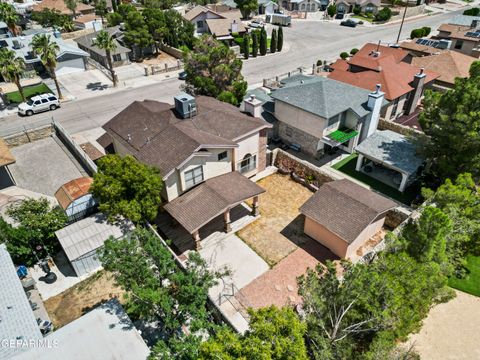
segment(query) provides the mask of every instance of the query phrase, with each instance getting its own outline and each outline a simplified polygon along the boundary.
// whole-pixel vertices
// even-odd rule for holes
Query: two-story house
[[[467,25],[447,24],[442,24],[438,29],[438,33],[434,38],[441,39],[452,40],[451,49],[476,58],[480,58],[480,20],[474,19],[471,24]]]
[[[369,90],[374,89],[376,84],[380,84],[386,99],[391,103],[382,110],[381,117],[387,121],[391,121],[404,114],[410,115],[415,111],[426,87],[431,85],[439,75],[431,71],[425,71],[421,68],[405,62],[408,56],[408,52],[400,48],[386,46],[370,43],[365,45],[353,56],[347,60],[338,59],[331,67],[334,71],[330,73],[329,78]]]
[[[228,40],[232,39],[232,34],[243,34],[248,31],[248,30],[241,20],[241,14],[239,10],[235,9],[230,9],[224,6],[215,6],[205,7],[200,5],[199,4],[185,14],[184,18],[195,26],[195,35],[199,36],[205,33],[213,35],[219,40]]]
[[[330,148],[337,147],[350,153],[362,141],[373,133],[377,128],[380,112],[388,103],[384,100],[384,94],[378,86],[373,92],[334,80],[322,77],[311,77],[301,76],[297,82],[293,76],[289,81],[284,81],[285,87],[273,91],[270,95],[274,100],[274,115],[278,122],[278,136],[286,143],[296,145],[305,153],[314,156],[321,154]]]

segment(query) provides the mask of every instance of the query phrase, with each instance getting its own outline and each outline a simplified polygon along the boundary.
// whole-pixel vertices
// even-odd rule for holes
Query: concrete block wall
[[[4,138],[5,142],[11,147],[19,146],[25,144],[38,140],[51,136],[54,132],[54,127],[50,124],[35,129],[27,130],[10,135]]]
[[[295,143],[301,145],[301,151],[312,156],[316,156],[319,139],[312,135],[290,126],[282,122],[279,122],[278,127],[278,135],[284,142],[288,144]]]

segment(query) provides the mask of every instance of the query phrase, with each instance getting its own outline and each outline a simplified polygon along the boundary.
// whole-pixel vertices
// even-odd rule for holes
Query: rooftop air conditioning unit
[[[176,112],[178,113],[180,117],[184,119],[194,117],[192,116],[196,115],[197,110],[195,98],[193,96],[183,93],[179,95],[174,97],[175,107]]]

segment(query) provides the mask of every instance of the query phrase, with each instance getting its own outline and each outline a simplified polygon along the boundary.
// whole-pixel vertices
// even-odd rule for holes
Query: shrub
[[[277,49],[277,32],[275,28],[273,30],[272,28],[271,38],[270,47],[270,51],[271,53],[275,53]]]
[[[248,34],[246,32],[243,38],[242,49],[242,51],[244,55],[244,59],[248,59],[249,58],[250,48],[250,38]]]
[[[390,8],[386,7],[383,7],[375,16],[375,20],[381,22],[385,22],[389,20],[392,16],[392,12]]]
[[[463,13],[463,15],[474,16],[479,16],[480,14],[480,8],[470,8],[472,9],[465,10]]]
[[[350,55],[355,55],[359,50],[360,49],[354,48],[350,50]]]
[[[361,8],[357,5],[356,4],[353,10],[353,13],[356,15],[360,15],[361,13]]]
[[[424,37],[428,36],[431,32],[431,28],[429,27],[423,27],[422,29],[424,33],[423,34]]]
[[[423,29],[415,29],[411,31],[410,38],[413,39],[421,38],[423,35]]]
[[[327,6],[327,12],[330,17],[332,17],[336,14],[337,8],[336,10],[336,5],[334,4]]]
[[[340,53],[340,55],[341,59],[345,60],[346,59],[350,56],[349,55],[347,52],[344,52]]]
[[[319,59],[318,61],[317,59],[316,66],[322,66],[323,65],[323,61]]]

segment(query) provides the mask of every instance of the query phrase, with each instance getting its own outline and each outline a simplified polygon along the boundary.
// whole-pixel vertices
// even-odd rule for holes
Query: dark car
[[[187,73],[184,71],[183,71],[179,73],[178,78],[180,80],[186,80],[187,76]]]
[[[350,19],[348,19],[343,21],[339,24],[342,26],[345,26],[355,28],[357,26],[357,22]]]

